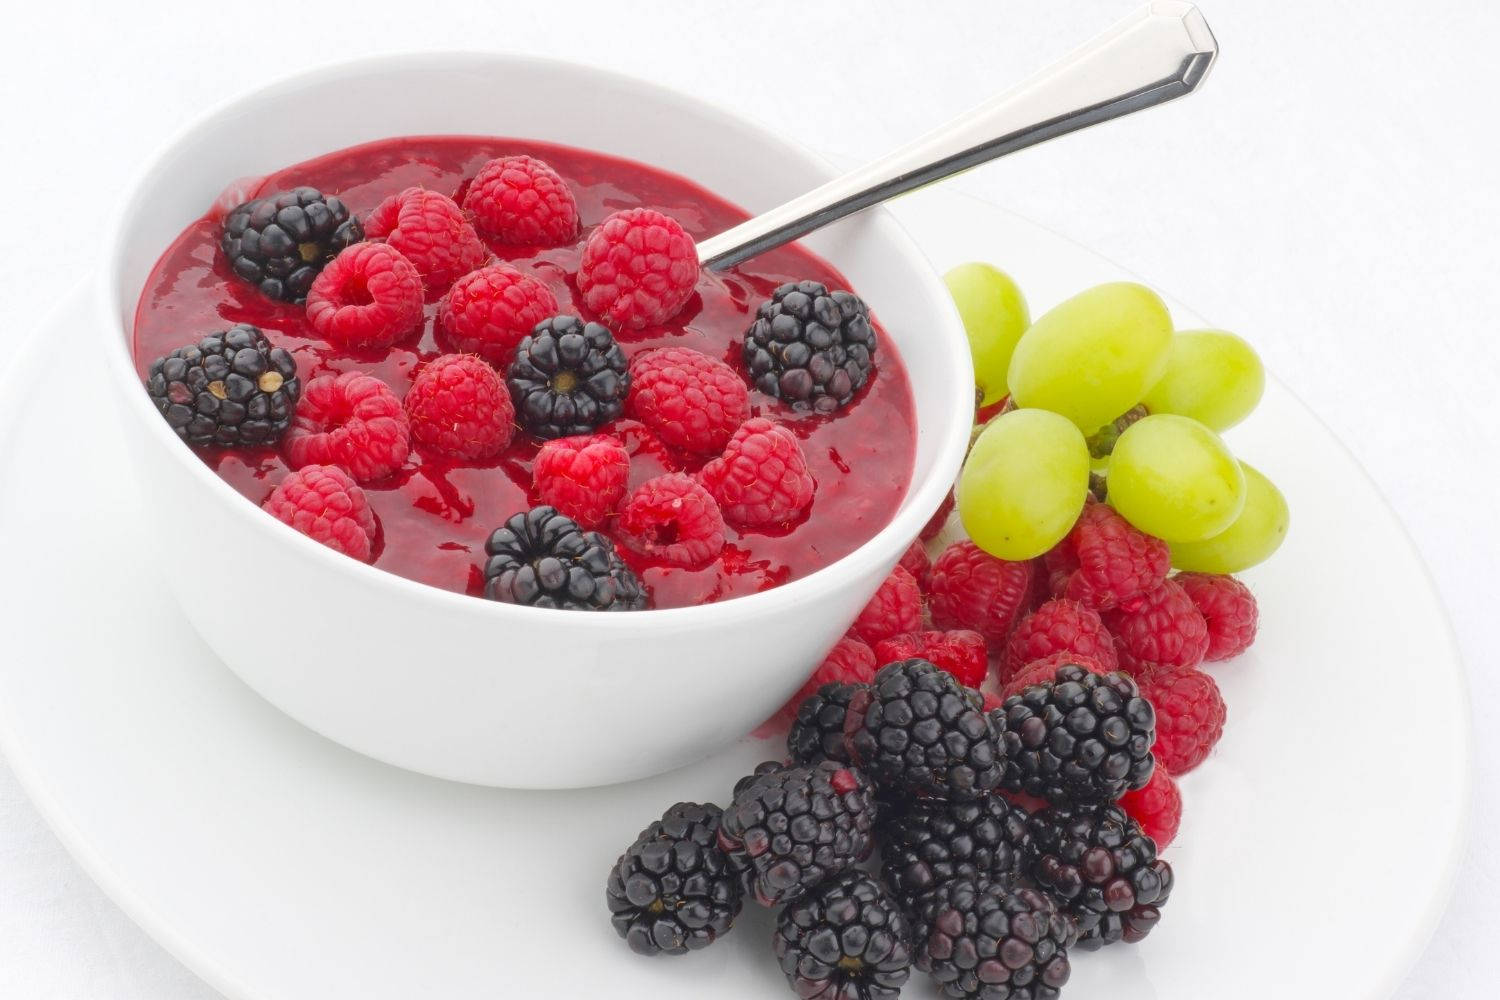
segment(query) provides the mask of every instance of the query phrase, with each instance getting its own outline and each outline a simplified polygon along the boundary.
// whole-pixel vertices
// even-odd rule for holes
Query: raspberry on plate
[[[410,450],[410,425],[400,399],[382,380],[362,372],[352,371],[337,375],[321,375],[308,382],[291,427],[284,438],[287,460],[295,469],[310,465],[336,465],[346,470],[356,482],[365,483],[387,477],[403,465]]]
[[[579,231],[579,218],[574,196],[562,178],[546,162],[524,155],[511,155],[491,159],[482,166],[469,184],[463,200],[463,208],[472,214],[478,231],[501,243],[520,246],[558,246],[572,241]]]
[[[1018,623],[1008,642],[1002,670],[1002,680],[1007,680],[1027,664],[1057,652],[1065,652],[1088,660],[1109,672],[1119,667],[1114,641],[1098,613],[1077,601],[1060,598],[1048,601]]]
[[[363,490],[340,468],[328,465],[311,465],[290,473],[275,488],[262,505],[266,511],[303,534],[337,551],[363,562],[371,561],[377,530],[376,519]]]
[[[977,631],[991,643],[1004,644],[1017,618],[1025,611],[1030,599],[1034,571],[1031,562],[1012,562],[999,559],[985,552],[970,540],[961,540],[946,548],[933,563],[927,588],[934,625],[946,629],[966,629]]]
[[[1258,629],[1258,609],[1254,596],[1244,584],[1232,576],[1201,573],[1181,573],[1172,578],[1187,594],[1204,618],[1208,629],[1208,647],[1204,658],[1209,661],[1227,660],[1240,654],[1252,645]]]
[[[545,284],[509,265],[497,263],[474,270],[459,278],[439,304],[436,316],[437,327],[454,351],[477,354],[501,369],[510,364],[520,343],[539,323],[558,312],[557,300]]]
[[[757,417],[746,421],[736,430],[721,456],[705,464],[699,473],[699,479],[718,502],[727,521],[742,527],[769,527],[788,524],[799,516],[814,499],[815,484],[797,439],[788,429],[767,418]]]
[[[861,611],[851,627],[852,631],[867,643],[874,644],[904,633],[918,632],[922,627],[921,593],[914,577],[899,565],[893,569]],[[890,659],[881,659],[877,650],[877,662],[888,663]],[[909,657],[897,656],[892,659],[903,659]]]
[[[907,632],[891,636],[875,642],[874,649],[877,662],[882,664],[910,658],[925,659],[951,674],[965,687],[978,688],[988,675],[988,652],[983,636],[971,630],[929,630]]]
[[[1022,693],[1028,687],[1053,681],[1058,668],[1070,665],[1080,666],[1094,673],[1104,674],[1108,672],[1093,658],[1066,651],[1059,651],[1030,662],[1009,676],[1002,687],[1001,697],[1005,698]]]
[[[1228,709],[1213,678],[1203,671],[1189,667],[1160,667],[1146,672],[1139,680],[1141,694],[1155,707],[1157,719],[1157,739],[1154,749],[1156,759],[1174,775],[1181,776],[1201,764],[1221,738]]]
[[[493,457],[509,445],[514,433],[514,411],[505,385],[493,368],[475,355],[443,355],[427,363],[416,375],[405,399],[413,439],[436,452],[464,460],[477,461]]]
[[[534,488],[541,503],[552,506],[587,530],[597,528],[615,511],[626,490],[630,471],[630,457],[623,443],[613,436],[602,434],[553,439],[539,449],[533,465]]]
[[[626,403],[630,413],[652,428],[661,440],[675,448],[714,455],[723,449],[739,426],[750,416],[749,391],[738,374],[725,363],[700,352],[681,347],[666,347],[640,352],[630,360],[631,389]]]
[[[489,253],[458,205],[445,195],[418,187],[411,187],[382,201],[371,213],[365,222],[365,234],[372,240],[382,239],[404,255],[422,276],[428,288],[439,290],[484,263]]]
[[[616,532],[625,545],[634,551],[669,564],[687,567],[701,566],[718,554],[725,544],[724,522],[717,504],[707,490],[685,473],[672,473],[646,482],[634,491],[621,508]]]
[[[921,588],[925,591],[929,585],[932,563],[920,538],[912,542],[900,559],[899,564],[914,576]]]
[[[638,329],[666,322],[680,311],[694,293],[699,270],[695,243],[676,220],[649,208],[633,208],[616,212],[603,220],[588,237],[580,260],[577,283],[584,305],[609,326],[619,329]]]
[[[306,298],[306,317],[315,332],[332,345],[359,349],[386,348],[423,326],[423,287],[420,275],[410,261],[388,244],[361,242],[349,247],[328,263],[313,281]]]
[[[1127,671],[1140,672],[1156,666],[1195,666],[1202,662],[1208,649],[1209,637],[1205,619],[1181,585],[1173,579],[1168,579],[1129,607],[1104,613],[1104,622],[1113,635],[1120,666]]]
[[[1064,539],[1044,556],[1052,596],[1062,596],[1078,600],[1100,611],[1124,605],[1161,585],[1170,568],[1170,552],[1166,543],[1137,530],[1106,504],[1092,503],[1086,505],[1076,524]]]
[[[1141,826],[1144,833],[1153,840],[1159,850],[1165,849],[1175,838],[1180,825],[1183,805],[1181,794],[1176,782],[1158,760],[1151,779],[1144,788],[1127,792],[1120,800],[1119,806]]]

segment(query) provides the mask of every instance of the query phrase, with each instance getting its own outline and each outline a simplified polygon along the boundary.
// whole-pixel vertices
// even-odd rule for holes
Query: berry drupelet
[[[870,378],[877,339],[865,302],[848,291],[833,291],[813,280],[780,285],[758,309],[757,317],[745,334],[743,357],[755,387],[796,407],[828,413],[845,407]]]
[[[916,913],[915,964],[934,978],[945,995],[966,1000],[1055,1000],[1072,972],[1067,954],[1076,934],[1072,924],[1046,895],[1031,888],[1013,888],[1007,881],[978,878],[959,878],[946,883],[924,897]]]
[[[851,762],[844,740],[845,719],[850,699],[866,685],[840,682],[831,682],[822,685],[799,704],[787,735],[787,747],[790,758],[795,764],[810,765],[826,760],[847,764]]]
[[[607,881],[606,898],[615,929],[637,954],[676,954],[707,947],[730,929],[743,904],[741,884],[716,840],[722,810],[714,804],[678,803],[645,829],[614,865]]]
[[[547,505],[514,515],[492,533],[486,544],[488,558],[484,566],[485,596],[493,600],[548,608],[601,611],[640,610],[646,606],[646,595],[638,579],[620,558],[612,543],[603,535],[582,530],[577,523]]]
[[[909,923],[899,904],[889,896],[877,881],[862,872],[850,871],[815,888],[785,908],[778,919],[772,947],[794,993],[809,1000],[895,1000],[910,974],[911,956]]]
[[[917,803],[882,821],[877,830],[886,882],[906,905],[915,907],[923,895],[954,878],[1006,879],[1018,872],[1028,841],[1026,813],[997,794],[969,802],[932,801]]]
[[[249,201],[232,209],[224,219],[220,245],[234,273],[270,298],[290,302],[303,302],[318,272],[343,249],[365,238],[361,224],[338,197],[326,196],[313,187],[301,187]]]
[[[273,347],[259,329],[246,323],[206,336],[196,344],[183,347],[151,363],[146,382],[147,392],[174,431],[187,443],[197,446],[255,447],[275,443],[289,428],[302,387],[293,357],[285,350]]]
[[[1127,791],[1145,786],[1155,765],[1150,751],[1155,739],[1155,714],[1149,701],[1141,697],[1133,679],[1119,671],[1102,675],[1076,665],[1059,667],[1052,682],[1026,688],[989,714],[1005,763],[1004,789],[1043,798],[1055,804],[1113,802]]]
[[[626,358],[607,327],[571,316],[557,316],[539,323],[519,345],[506,377],[518,419],[536,437],[547,439],[591,433],[597,427],[620,416],[631,384]]]

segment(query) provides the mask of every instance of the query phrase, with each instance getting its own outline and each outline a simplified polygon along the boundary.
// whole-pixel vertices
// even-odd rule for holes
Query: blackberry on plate
[[[1028,821],[1030,841],[1023,868],[1026,874],[1076,921],[1080,942],[1106,945],[1117,941],[1136,942],[1145,937],[1160,919],[1159,907],[1167,901],[1174,883],[1170,864],[1157,858],[1157,845],[1120,806],[1108,804],[1091,806],[1053,806],[1033,814]]]
[[[220,245],[234,273],[272,299],[299,303],[304,300],[315,277],[339,251],[364,239],[360,222],[337,196],[325,196],[313,187],[300,187],[243,203],[230,211],[223,221]]]
[[[853,694],[846,717],[846,742],[853,762],[867,771],[885,797],[968,800],[988,794],[1000,783],[1003,762],[997,755],[997,742],[989,720],[954,677],[924,659],[911,659],[885,665],[876,675],[869,688]]]
[[[630,386],[627,359],[607,327],[571,316],[557,316],[539,323],[519,345],[506,377],[519,421],[536,437],[548,439],[591,433],[598,426],[620,416]]]
[[[1008,698],[989,715],[1000,742],[1005,765],[1004,788],[1042,798],[1056,804],[1116,801],[1127,791],[1142,788],[1149,780],[1155,764],[1150,750],[1155,739],[1155,715],[1151,704],[1141,696],[1134,680],[1124,673],[1097,674],[1075,664],[1060,666],[1052,682],[1034,686]]]
[[[883,816],[877,832],[886,880],[893,892],[909,906],[914,906],[922,895],[955,878],[1008,878],[1019,871],[1028,841],[1026,813],[997,794],[972,801],[952,802],[937,800],[916,803],[892,816]]]
[[[889,1000],[898,996],[910,973],[911,957],[909,923],[899,904],[870,876],[855,869],[824,883],[787,906],[778,918],[772,949],[794,993],[807,1000]]]
[[[510,603],[573,610],[612,611],[639,610],[646,606],[646,594],[639,580],[621,558],[610,540],[597,532],[586,532],[575,522],[548,505],[511,516],[486,542],[488,557],[483,570],[486,598]]]
[[[751,774],[741,777],[732,788],[731,799],[737,798],[741,793],[763,776],[788,769],[789,765],[783,762],[771,760],[758,764]]]
[[[722,818],[718,841],[733,863],[743,874],[758,901],[767,906],[790,902],[825,880],[851,868],[871,854],[875,804],[872,788],[858,771],[830,760],[812,766],[784,768],[768,772],[741,786]]]
[[[257,327],[240,323],[155,360],[148,371],[146,386],[148,393],[173,430],[188,444],[250,447],[272,444],[281,437],[290,425],[302,389],[294,358],[284,349],[273,347]]]
[[[795,764],[813,764],[825,759],[847,764],[851,762],[844,740],[844,733],[846,713],[851,697],[866,685],[838,682],[831,682],[822,685],[800,703],[787,735],[788,754]]]
[[[827,413],[845,407],[870,376],[877,340],[865,302],[848,291],[832,291],[816,280],[782,284],[758,309],[756,318],[745,334],[743,358],[755,387],[796,407]]]
[[[1075,933],[1072,923],[1042,892],[1003,880],[960,878],[943,884],[923,898],[915,915],[914,964],[935,979],[945,996],[978,1000],[1054,1000],[1071,973],[1068,955]]]
[[[721,810],[714,804],[678,803],[644,830],[611,869],[606,888],[606,899],[615,929],[634,951],[643,954],[679,954],[707,947],[730,929],[743,904],[741,884],[716,840]]]

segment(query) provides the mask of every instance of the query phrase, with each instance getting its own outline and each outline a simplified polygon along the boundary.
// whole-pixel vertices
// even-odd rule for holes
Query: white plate
[[[0,397],[0,621],[0,745],[39,808],[80,862],[118,903],[185,963],[234,1000],[395,1000],[513,996],[672,998],[789,996],[769,952],[770,915],[752,904],[725,942],[685,959],[640,960],[612,934],[603,902],[603,876],[619,851],[673,800],[723,799],[733,779],[776,748],[751,741],[678,773],[630,785],[568,793],[515,793],[428,780],[364,759],[301,728],[258,699],[214,660],[146,569],[145,546],[190,545],[201,549],[203,585],[232,572],[188,523],[172,538],[142,537],[137,496],[104,386],[89,358],[65,351],[86,316],[76,295],[47,323],[9,370]],[[1290,537],[1276,559],[1247,575],[1261,602],[1262,635],[1249,655],[1214,669],[1231,710],[1220,750],[1183,783],[1188,815],[1169,853],[1179,883],[1159,929],[1143,944],[1078,955],[1066,997],[1120,1000],[1247,1000],[1273,989],[1277,998],[1385,998],[1422,949],[1447,897],[1466,823],[1470,759],[1466,694],[1448,623],[1406,534],[1352,458],[1302,405],[1273,382],[1258,414],[1231,435],[1232,445],[1283,486],[1294,512]],[[940,191],[906,200],[897,210],[944,267],[964,258],[991,259],[1014,272],[1038,310],[1091,283],[1127,275],[1089,252],[992,206]],[[246,639],[277,655],[277,626],[245,609]],[[1411,701],[1414,666],[1423,672],[1422,702]],[[555,711],[566,726],[564,670]],[[908,995],[934,995],[918,975]],[[1395,859],[1422,859],[1391,876]],[[1179,324],[1203,322],[1174,306]]]

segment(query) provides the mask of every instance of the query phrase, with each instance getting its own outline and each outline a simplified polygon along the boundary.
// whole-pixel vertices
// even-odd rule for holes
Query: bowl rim
[[[421,582],[344,556],[270,516],[230,486],[173,433],[142,391],[131,347],[131,330],[117,313],[125,291],[120,277],[128,240],[125,224],[140,212],[146,188],[196,132],[246,105],[295,91],[377,71],[456,71],[499,63],[563,72],[641,94],[660,106],[682,106],[703,117],[718,118],[830,178],[836,173],[831,164],[798,141],[777,133],[756,118],[654,81],[567,60],[499,50],[460,49],[384,53],[338,61],[291,73],[218,102],[178,129],[137,168],[109,216],[94,304],[107,331],[106,362],[132,410],[208,495],[235,513],[251,531],[270,532],[290,553],[324,565],[330,572],[352,574],[354,580],[435,612],[488,616],[498,623],[556,624],[630,632],[643,625],[694,627],[728,618],[747,618],[772,613],[860,576],[879,562],[894,562],[940,505],[942,494],[952,488],[968,446],[974,408],[967,392],[953,392],[945,421],[929,430],[936,435],[933,474],[920,483],[913,479],[891,520],[852,551],[807,575],[760,592],[705,604],[613,614],[575,615],[559,621],[556,610],[487,600]],[[972,385],[972,362],[961,320],[933,265],[903,226],[883,206],[866,209],[888,233],[887,241],[933,292],[939,311],[927,333],[927,348],[942,354],[948,368]]]

